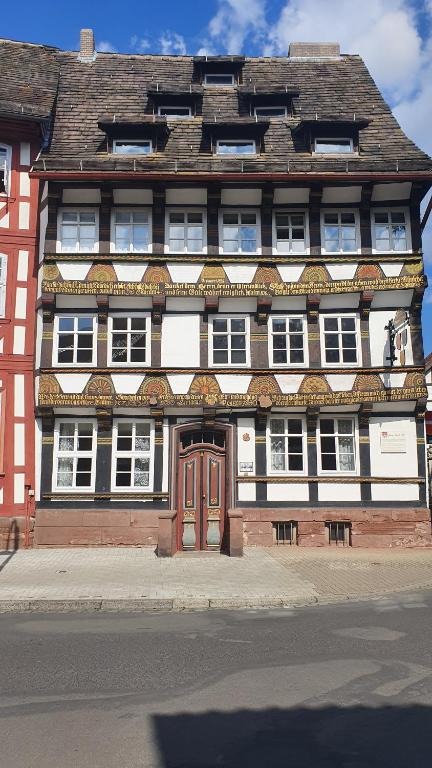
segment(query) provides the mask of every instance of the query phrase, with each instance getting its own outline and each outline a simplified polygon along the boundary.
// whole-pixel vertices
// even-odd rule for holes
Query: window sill
[[[0,325],[6,325],[11,323],[11,319],[9,318],[1,318],[0,321]]]

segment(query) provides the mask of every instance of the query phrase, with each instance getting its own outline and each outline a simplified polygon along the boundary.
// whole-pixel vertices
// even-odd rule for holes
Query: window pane
[[[78,331],[89,331],[89,332],[93,331],[93,318],[87,317],[78,317],[78,321],[77,326]]]
[[[237,319],[233,318],[232,320],[231,318],[231,331],[234,332],[244,332],[245,330],[245,319]]]
[[[282,419],[271,419],[270,422],[270,430],[272,434],[284,434],[284,420]]]
[[[341,434],[352,434],[353,432],[353,423],[351,419],[339,419],[338,422],[338,432]]]
[[[246,361],[246,353],[245,351],[241,351],[233,350],[231,356],[231,362],[234,364],[244,364]]]
[[[333,434],[334,432],[334,420],[332,419],[321,419],[320,422],[320,432],[323,434]]]
[[[216,317],[213,321],[213,331],[216,332],[226,332],[227,330],[227,320],[225,319],[216,319]]]

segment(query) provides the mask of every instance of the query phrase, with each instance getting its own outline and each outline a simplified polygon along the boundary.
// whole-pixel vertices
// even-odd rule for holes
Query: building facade
[[[35,460],[34,380],[35,312],[37,285],[38,229],[39,203],[38,194],[39,182],[28,174],[46,138],[57,83],[57,66],[48,49],[0,40],[0,548],[11,548],[23,542],[30,543],[34,516]]]
[[[221,549],[235,555],[247,544],[387,546],[431,544],[431,527],[427,493],[424,417],[426,397],[420,317],[425,280],[421,250],[420,203],[432,184],[432,161],[404,135],[358,56],[343,56],[336,45],[292,45],[286,58],[132,56],[94,53],[92,32],[82,31],[81,52],[59,52],[60,82],[50,143],[34,164],[31,176],[41,182],[41,266],[36,365],[37,441],[37,504],[35,536],[36,545],[135,544],[156,546],[163,556],[181,549]]]

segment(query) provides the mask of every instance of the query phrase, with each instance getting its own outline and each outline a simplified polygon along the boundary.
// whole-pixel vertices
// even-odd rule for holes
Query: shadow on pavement
[[[0,551],[0,572],[5,568],[17,551],[19,546],[19,531],[18,526],[16,520],[13,520],[10,525],[6,542],[5,550]]]
[[[322,708],[307,708],[252,710],[240,710],[229,713],[215,711],[199,714],[157,715],[153,718],[154,731],[160,754],[160,765],[164,768],[408,768],[425,768],[431,764],[432,707],[423,706],[350,707],[342,708],[331,706]]]

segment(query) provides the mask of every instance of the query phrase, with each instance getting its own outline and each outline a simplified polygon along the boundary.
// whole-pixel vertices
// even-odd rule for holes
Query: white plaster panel
[[[256,272],[257,266],[256,264],[225,264],[224,268],[230,282],[233,283],[251,283]]]
[[[24,326],[15,326],[14,331],[13,354],[23,355],[25,352],[25,334],[26,330]]]
[[[395,418],[388,416],[384,418],[371,417],[369,426],[370,440],[371,475],[379,477],[416,477],[418,473],[416,432],[415,416]],[[406,451],[401,453],[383,453],[381,449],[380,435],[381,431],[400,432],[405,435],[406,443]]]
[[[257,302],[256,298],[221,298],[219,302],[219,313],[227,313],[232,312],[241,313],[256,312]]]
[[[4,502],[4,495],[3,488],[0,488],[0,504],[3,504]]]
[[[170,433],[168,421],[167,419],[163,419],[163,449],[162,472],[162,492],[168,492],[169,486],[169,441]]]
[[[121,394],[136,394],[140,386],[145,379],[145,375],[141,374],[112,374],[111,377],[116,393]]]
[[[113,198],[114,204],[149,205],[153,204],[153,194],[151,189],[113,189]]]
[[[20,196],[25,197],[30,197],[30,178],[28,172],[20,172],[19,177],[19,192]]]
[[[274,204],[289,204],[300,203],[304,204],[308,203],[310,190],[307,188],[276,188],[274,192]]]
[[[4,350],[4,338],[0,338],[0,354],[2,354]]]
[[[28,166],[31,164],[30,147],[30,142],[20,142],[20,165],[24,166]]]
[[[298,392],[303,380],[304,375],[287,374],[275,374],[275,378],[280,387],[282,394],[295,394]]]
[[[167,266],[169,272],[172,280],[176,283],[197,283],[205,263],[182,264],[168,263]]]
[[[15,466],[25,466],[25,426],[22,422],[14,425],[14,462]]]
[[[44,257],[44,251],[47,225],[48,221],[48,207],[46,204],[45,207],[40,209],[39,220],[39,262],[42,262]],[[46,182],[43,187],[41,203],[45,203],[47,196],[47,191],[48,183]],[[40,295],[40,292],[37,294]]]
[[[143,263],[137,264],[133,263],[129,264],[123,263],[114,263],[113,261],[113,266],[119,281],[134,282],[141,282],[145,271],[147,267],[148,263]]]
[[[24,473],[14,473],[14,504],[23,504],[25,499],[25,477]]]
[[[411,288],[407,290],[403,290],[375,291],[371,306],[372,308],[391,307],[406,308],[408,309],[411,303],[413,292]]]
[[[15,313],[15,319],[25,319],[27,312],[27,288],[23,287],[17,287],[16,290]]]
[[[56,304],[57,308],[62,309],[73,310],[77,308],[97,309],[96,296],[76,295],[62,295],[58,294],[56,298]]]
[[[328,382],[331,388],[334,392],[339,391],[350,391],[353,387],[356,376],[355,374],[334,374],[328,373],[326,376]]]
[[[74,280],[81,281],[85,279],[91,267],[91,263],[77,263],[57,262],[57,266],[63,279],[66,280]]]
[[[239,462],[253,462],[254,469],[252,475],[255,471],[255,421],[253,417],[242,417],[237,419],[237,448],[238,470],[239,472]]]
[[[151,297],[132,297],[114,296],[110,296],[109,301],[109,305],[110,309],[121,309],[125,310],[140,309],[140,310],[149,309],[152,307],[152,301]]]
[[[402,485],[398,484],[377,484],[371,483],[371,493],[372,501],[393,501],[397,502],[406,501],[419,501],[419,488],[417,484],[406,484]]]
[[[403,182],[399,183],[375,184],[373,188],[372,197],[372,201],[403,200],[408,200],[410,196],[412,186],[411,182]]]
[[[179,314],[163,315],[162,327],[161,362],[162,367],[199,367],[200,363],[200,318],[198,314],[185,315]]]
[[[0,217],[0,228],[9,228],[9,211],[4,215],[1,216],[3,217]],[[6,207],[6,203],[2,202],[0,202],[0,213],[3,213],[4,208]]]
[[[267,497],[268,501],[309,501],[309,493],[308,482],[303,483],[281,483],[275,484],[269,483],[267,486]]]
[[[70,393],[82,393],[92,374],[65,374],[57,373],[56,378],[60,385],[62,390],[65,394]]]
[[[25,380],[23,374],[15,374],[14,379],[14,417],[25,417]]]
[[[389,369],[389,371],[384,373],[379,374],[380,377],[385,387],[390,387],[399,388],[403,387],[405,381],[406,375],[405,373],[395,373]]]
[[[355,203],[360,202],[362,189],[361,186],[355,186],[339,187],[324,187],[323,190],[322,202],[330,204],[341,203]]]
[[[203,205],[207,204],[207,188],[168,188],[166,191],[166,204]]]
[[[386,413],[393,414],[396,412],[414,412],[416,401],[406,400],[402,401],[375,403],[372,406],[372,410],[381,413]]]
[[[280,274],[283,281],[288,283],[291,282],[298,282],[303,271],[305,267],[305,263],[302,264],[278,265],[278,270]]]
[[[325,263],[331,278],[334,280],[348,280],[353,279],[358,265],[357,263],[347,264],[335,264]]]
[[[272,310],[282,311],[287,310],[295,311],[306,310],[306,296],[291,297],[287,296],[283,296],[281,297],[274,297],[272,303]]]
[[[348,502],[361,500],[361,490],[360,483],[322,483],[318,482],[318,499],[325,502],[340,501]]]
[[[17,276],[17,280],[21,282],[26,282],[28,275],[28,267],[29,255],[28,251],[20,250],[18,256]]]
[[[403,263],[390,263],[380,262],[379,265],[383,272],[386,277],[395,277],[399,276],[403,267]]]
[[[256,501],[256,483],[246,483],[238,482],[238,502],[245,501]]]
[[[84,204],[82,203],[99,204],[101,201],[100,189],[82,188],[63,189],[62,201],[63,203],[72,204]]]
[[[256,189],[244,188],[240,189],[236,188],[224,188],[221,192],[221,204],[224,205],[261,205],[262,193],[260,189]]]
[[[335,310],[340,309],[346,310],[347,309],[358,309],[360,294],[358,293],[345,293],[343,294],[330,294],[321,296],[320,310],[335,309]]]
[[[194,374],[168,374],[167,379],[173,393],[177,395],[184,394],[188,393],[189,389],[194,377]]]
[[[369,317],[369,337],[374,342],[370,344],[371,352],[371,362],[372,366],[387,366],[388,362],[386,359],[389,354],[388,332],[384,329],[391,316],[388,311],[371,311]]]
[[[173,297],[167,297],[166,302],[166,311],[199,312],[204,311],[204,306],[205,302],[204,298]]]
[[[30,202],[25,202],[19,201],[19,229],[29,229],[30,221]]]
[[[238,375],[220,374],[215,376],[223,394],[246,394],[252,377],[247,375]]]

